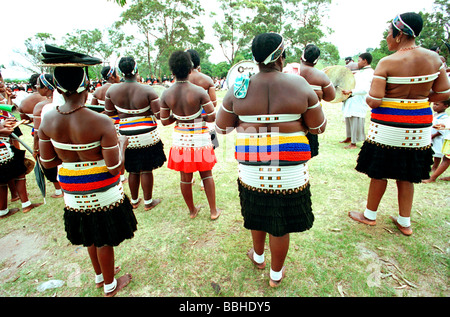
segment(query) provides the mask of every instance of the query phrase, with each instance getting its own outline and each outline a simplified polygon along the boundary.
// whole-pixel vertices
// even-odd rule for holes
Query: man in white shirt
[[[359,56],[358,65],[359,70],[354,73],[356,85],[354,89],[350,90],[343,90],[343,94],[350,95],[348,99],[343,102],[342,110],[346,125],[346,139],[339,143],[351,143],[344,148],[351,149],[356,149],[356,142],[361,142],[365,140],[365,119],[367,111],[369,107],[366,102],[366,96],[369,91],[373,77],[374,71],[370,65],[372,61],[372,55],[369,53],[364,53]]]

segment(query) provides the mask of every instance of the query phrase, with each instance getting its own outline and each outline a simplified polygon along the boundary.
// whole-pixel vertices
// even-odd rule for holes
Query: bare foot
[[[154,199],[151,204],[147,205],[145,205],[145,211],[151,210],[152,209],[158,205],[160,202],[161,204],[161,199]]]
[[[14,202],[19,200],[21,198],[18,196],[13,197],[11,198],[11,202]]]
[[[56,194],[54,194],[50,196],[52,197],[50,198],[60,198],[64,196],[63,194],[58,194],[60,195]]]
[[[119,291],[129,284],[131,282],[132,278],[131,274],[127,273],[119,278],[118,280],[117,278],[117,285],[113,292],[105,293],[105,297],[112,297],[116,295],[118,291]]]
[[[19,208],[12,208],[14,209],[9,209],[7,213],[1,216],[0,215],[0,219],[6,218],[18,212],[19,210]]]
[[[285,268],[283,265],[282,271],[282,275],[281,279],[277,281],[270,279],[269,284],[272,287],[277,287],[281,285],[281,282],[285,276]]]
[[[397,218],[390,216],[391,219],[397,227],[401,232],[403,234],[407,236],[408,236],[412,235],[412,231],[411,227],[404,227],[399,224],[397,220]]]
[[[132,203],[132,207],[134,209],[138,208],[138,207],[142,201],[142,200],[143,199],[139,198],[137,203],[133,203],[135,204]]]
[[[429,178],[431,179],[422,180],[422,183],[430,183],[435,182],[435,179],[433,179]]]
[[[115,267],[114,271],[114,275],[118,274],[121,270],[121,268],[122,267],[119,266]],[[101,283],[96,283],[96,288],[99,288],[103,286],[104,284],[104,282],[99,282]]]
[[[266,265],[266,263],[265,261],[261,263],[257,263],[254,259],[253,257],[254,253],[254,249],[252,247],[247,253],[248,258],[249,258],[254,265],[259,269],[264,269]]]
[[[363,213],[355,212],[356,211],[351,211],[348,213],[349,217],[358,222],[373,226],[376,225],[376,220],[371,220],[365,217]]]
[[[357,148],[356,144],[353,144],[353,143],[349,145],[344,147],[346,149],[356,149]]]
[[[216,208],[215,212],[212,212],[211,210],[211,220],[215,220],[218,219],[221,214],[222,210],[217,208]]]
[[[346,138],[345,140],[338,142],[341,143],[350,143],[351,141],[351,139],[350,138]]]
[[[39,206],[43,204],[44,203],[34,203],[29,206],[22,209],[23,212],[26,213],[33,209],[34,208]]]
[[[450,176],[448,177],[439,178],[441,179],[439,180],[446,181],[450,181]]]
[[[198,214],[201,208],[202,207],[195,207],[194,211],[190,211],[190,218],[193,219],[196,217],[197,217]]]

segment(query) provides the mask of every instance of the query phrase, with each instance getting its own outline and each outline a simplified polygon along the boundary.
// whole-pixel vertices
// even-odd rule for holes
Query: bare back
[[[202,106],[207,104],[210,100],[209,96],[205,90],[201,87],[194,84],[190,82],[177,82],[169,88],[164,91],[161,97],[161,108],[169,108],[175,115],[180,116],[191,116],[197,113],[201,110]],[[187,120],[183,122],[191,122],[194,120]]]
[[[304,114],[309,106],[312,106],[318,102],[318,98],[304,78],[297,75],[283,73],[277,71],[273,72],[260,72],[250,78],[247,96],[241,100],[233,96],[233,89],[230,89],[223,101],[224,107],[234,112],[237,116],[244,115],[285,114]],[[245,130],[250,127],[259,129],[266,127],[270,130],[276,128],[279,132],[286,133],[301,131],[305,131],[307,129],[303,122],[302,117],[299,120],[291,122],[263,124],[252,124],[239,121],[238,126]]]
[[[72,162],[95,161],[105,159],[106,163],[108,158],[102,154],[102,147],[109,147],[117,144],[117,135],[113,124],[109,117],[86,108],[83,108],[70,114],[62,114],[54,110],[47,112],[44,117],[39,132],[39,138],[45,140],[52,139],[57,142],[68,144],[88,144],[100,141],[100,145],[89,150],[81,151],[69,151],[56,148],[54,150],[58,157],[64,162]]]
[[[330,85],[331,81],[325,73],[311,66],[306,65],[302,63],[300,70],[300,75],[311,85],[321,87],[321,89],[319,90],[314,89],[319,99],[319,100],[332,101],[335,97],[335,90],[333,85]]]
[[[116,110],[114,106],[129,110],[139,110],[150,106],[149,110],[143,113],[139,114],[140,116],[151,115],[159,112],[159,106],[157,102],[155,102],[159,97],[153,88],[147,85],[141,84],[137,82],[123,82],[125,83],[116,84],[111,86],[106,93],[105,100],[105,110],[115,111]],[[134,115],[119,112],[119,117],[124,118],[129,117]]]
[[[373,75],[385,78],[394,77],[405,77],[409,78],[419,76],[425,76],[439,73],[439,77],[433,81],[423,83],[409,84],[394,84],[375,78],[372,87],[370,95],[374,97],[382,98],[415,99],[425,99],[429,97],[431,90],[436,91],[444,90],[448,89],[448,79],[446,78],[445,69],[441,67],[442,63],[438,55],[434,52],[421,48],[417,48],[409,51],[399,51],[382,59],[379,63]]]

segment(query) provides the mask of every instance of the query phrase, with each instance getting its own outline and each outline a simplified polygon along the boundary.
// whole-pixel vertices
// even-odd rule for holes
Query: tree
[[[23,65],[16,62],[12,62],[13,66],[18,66],[23,68],[31,72],[41,73],[45,67],[40,66],[42,57],[41,53],[45,50],[45,44],[51,44],[55,42],[55,38],[51,34],[47,33],[38,33],[33,37],[26,39],[24,43],[26,49],[25,53],[18,50],[14,50],[15,53],[21,54],[30,65]]]
[[[331,43],[322,42],[322,40],[331,30],[323,25],[331,0],[219,0],[223,14],[223,19],[214,23],[215,34],[226,58],[230,64],[234,64],[240,60],[242,56],[248,55],[246,51],[250,51],[251,40],[258,34],[268,32],[276,32],[284,36],[289,52],[287,62],[296,62],[300,60],[304,47],[309,43],[313,43],[321,47],[324,60],[333,64],[340,60],[337,48]]]
[[[137,27],[139,33],[144,37],[142,40],[146,49],[146,53],[147,63],[152,73],[161,75],[162,68],[167,68],[167,61],[173,51],[190,46],[197,46],[203,40],[204,36],[203,26],[198,21],[203,10],[198,0],[131,0],[128,8],[121,14],[122,20],[118,25],[124,25],[128,23]]]

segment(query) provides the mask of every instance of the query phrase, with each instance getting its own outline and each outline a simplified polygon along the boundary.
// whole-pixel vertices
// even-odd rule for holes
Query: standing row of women
[[[265,33],[255,37],[252,43],[252,53],[261,71],[250,78],[242,78],[228,91],[215,119],[215,110],[210,98],[205,90],[187,81],[193,66],[188,53],[181,51],[172,54],[169,63],[177,82],[159,97],[154,92],[134,83],[137,67],[133,60],[125,60],[119,66],[128,82],[112,86],[106,93],[105,109],[120,116],[119,137],[111,119],[86,109],[87,81],[84,67],[56,67],[54,73],[55,84],[64,97],[65,103],[46,113],[39,130],[41,161],[48,168],[61,164],[59,175],[65,202],[64,220],[68,238],[73,243],[87,246],[96,275],[95,284],[104,287],[105,295],[111,296],[130,282],[132,275],[126,274],[116,280],[113,247],[132,237],[137,226],[132,204],[124,193],[119,177],[131,141],[136,142],[137,151],[130,157],[133,165],[141,164],[139,170],[150,171],[166,159],[161,153],[160,140],[155,128],[157,115],[165,126],[176,122],[168,165],[181,173],[180,187],[191,216],[195,217],[198,212],[192,201],[192,172],[200,171],[206,187],[216,160],[205,122],[216,121],[216,131],[224,134],[237,130],[235,157],[239,164],[237,183],[245,228],[251,231],[253,246],[246,254],[257,268],[264,269],[266,265],[264,250],[265,239],[268,233],[271,257],[269,285],[273,287],[279,286],[286,272],[284,263],[289,247],[289,233],[306,231],[313,226],[314,216],[312,209],[308,165],[311,154],[307,133],[318,134],[325,132],[327,120],[320,103],[319,95],[311,87],[313,79],[282,73],[285,60],[285,44],[282,36],[275,33]],[[368,100],[372,109],[372,130],[359,155],[356,170],[367,174],[371,179],[366,212],[349,214],[354,220],[374,225],[376,212],[389,178],[397,180],[400,217],[393,220],[405,235],[411,234],[409,219],[412,204],[413,184],[427,178],[431,163],[431,151],[425,141],[432,118],[428,101],[449,99],[450,84],[438,56],[413,44],[421,29],[420,15],[409,13],[395,17],[387,39],[389,48],[398,52],[380,61]],[[146,193],[144,204],[150,208],[154,199]],[[147,157],[152,157],[152,165],[145,165]],[[411,142],[410,133],[421,137]],[[217,216],[211,208],[211,219]],[[84,62],[91,62],[90,58],[85,56]],[[152,182],[151,176],[143,182]],[[329,87],[327,81],[321,87]]]

